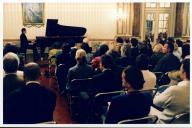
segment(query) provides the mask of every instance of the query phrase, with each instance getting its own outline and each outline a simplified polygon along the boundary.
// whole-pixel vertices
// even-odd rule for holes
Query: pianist
[[[27,48],[28,49],[32,49],[33,51],[33,57],[34,61],[37,61],[39,58],[36,46],[36,43],[29,41],[28,40],[26,36],[26,31],[27,33],[26,28],[22,28],[21,30],[20,41],[20,52],[25,53],[26,53]]]

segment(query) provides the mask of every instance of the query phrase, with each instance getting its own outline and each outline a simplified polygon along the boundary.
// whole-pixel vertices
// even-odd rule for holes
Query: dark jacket
[[[16,74],[8,74],[4,76],[3,81],[3,100],[5,100],[7,98],[8,94],[17,89],[19,89],[25,86],[25,82],[19,78]]]
[[[114,62],[119,66],[123,67],[127,67],[129,65],[133,65],[133,61],[135,61],[128,57],[121,57],[119,58]]]
[[[162,53],[154,53],[150,58],[149,62],[152,67],[154,68],[155,66],[162,57],[163,59],[164,54]]]
[[[166,54],[163,58],[161,58],[155,67],[153,71],[156,72],[165,72],[163,73],[175,70],[178,70],[180,66],[180,62],[178,58],[171,53]]]
[[[107,69],[102,72],[94,76],[93,75],[93,80],[94,86],[96,93],[107,92],[120,90],[121,86],[121,81],[119,79],[120,76],[118,76],[118,73],[114,71],[111,70],[111,69]]]
[[[56,101],[56,94],[51,91],[43,87],[36,83],[30,83],[23,88],[15,91],[10,94],[9,94],[8,98],[4,101],[4,123],[14,123],[18,124],[33,123],[38,123],[42,122],[49,121],[53,120],[53,112],[55,107]]]
[[[20,36],[20,45],[21,49],[26,49],[28,45],[29,42],[25,34],[22,33]]]
[[[73,79],[80,79],[91,78],[93,74],[93,70],[92,67],[86,64],[76,64],[75,66],[70,68],[68,72],[67,79],[67,89],[69,88],[70,84]]]
[[[56,61],[57,66],[60,64],[64,64],[69,68],[75,65],[76,64],[76,60],[74,58],[73,59],[69,53],[62,53],[58,55],[57,54]]]
[[[152,97],[149,93],[131,92],[127,94],[123,94],[112,98],[111,104],[108,112],[107,115],[105,123],[109,123],[113,124],[114,123],[118,123],[118,122],[126,119],[141,118],[147,116],[148,116],[149,112],[150,112],[150,108],[152,104]]]

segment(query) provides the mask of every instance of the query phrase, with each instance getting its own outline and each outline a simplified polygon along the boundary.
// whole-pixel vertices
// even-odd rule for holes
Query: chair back
[[[78,93],[83,91],[86,92],[91,92],[89,93],[93,92],[93,82],[92,78],[86,78],[84,79],[73,79],[70,84],[69,91],[71,94]]]
[[[157,91],[157,88],[151,88],[153,89],[140,90],[139,92],[143,93],[147,93],[151,94],[152,97],[154,97]]]
[[[56,124],[56,121],[48,121],[46,122],[42,122],[37,124]]]
[[[154,115],[150,115],[142,118],[132,119],[123,120],[117,123],[120,124],[155,124],[157,122],[158,118],[158,117]]]
[[[119,91],[117,91],[102,93],[97,93],[94,97],[96,103],[100,102],[100,104],[106,104],[106,103],[111,101],[112,97],[119,95],[125,92],[122,90]]]
[[[189,124],[190,122],[190,113],[185,113],[177,115],[176,115],[173,120],[172,119],[170,123],[173,124]]]

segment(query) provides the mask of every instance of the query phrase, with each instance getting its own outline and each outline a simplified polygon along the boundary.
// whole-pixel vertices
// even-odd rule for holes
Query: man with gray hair
[[[3,68],[5,73],[3,79],[3,99],[7,99],[6,98],[8,94],[16,89],[18,89],[24,87],[25,84],[22,78],[19,77],[18,72],[17,69],[18,71],[19,64],[19,60],[18,56],[14,53],[10,52],[6,54],[3,59]],[[19,74],[22,74],[21,71]]]
[[[48,89],[40,85],[40,68],[38,64],[34,63],[29,63],[25,65],[24,70],[24,79],[26,83],[25,87],[12,93],[4,103],[4,123],[27,124],[44,122],[53,120],[53,112],[55,108],[56,102],[56,97],[55,93]]]

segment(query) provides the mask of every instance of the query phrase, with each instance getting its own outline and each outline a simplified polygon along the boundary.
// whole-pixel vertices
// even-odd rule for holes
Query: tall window
[[[163,8],[169,8],[170,7],[170,3],[168,2],[164,3],[160,3],[160,7]]]
[[[144,22],[145,20],[143,27],[144,32],[142,35],[142,39],[144,39],[146,37],[150,37],[153,42],[153,39],[151,38],[157,39],[160,32],[161,33],[167,33],[168,36],[170,36],[174,35],[174,25],[175,9],[176,5],[175,3],[165,2],[148,2],[143,5],[144,12]]]
[[[159,27],[158,31],[159,33],[162,32],[167,32],[168,30],[168,20],[169,14],[167,13],[160,13],[159,16]]]
[[[149,8],[155,8],[156,7],[156,3],[152,2],[150,3],[146,3],[146,7]]]

